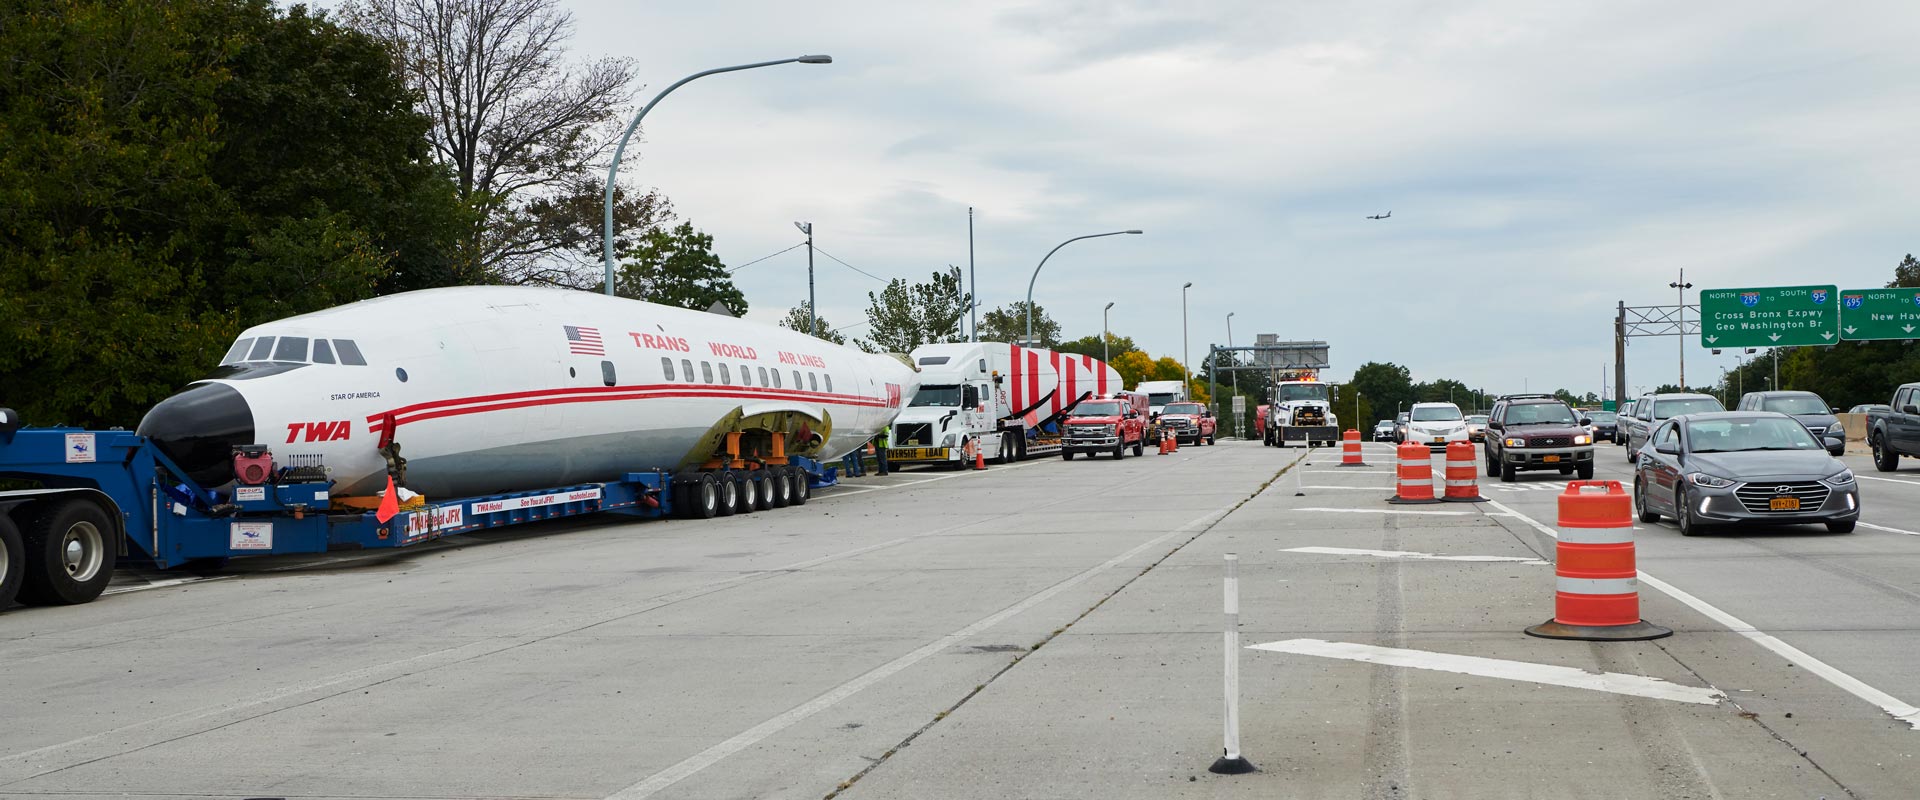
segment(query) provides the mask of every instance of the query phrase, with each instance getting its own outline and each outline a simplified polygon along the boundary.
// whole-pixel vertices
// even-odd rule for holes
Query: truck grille
[[[1573,445],[1572,437],[1566,436],[1550,436],[1546,437],[1534,437],[1527,440],[1530,447],[1568,447]]]
[[[1105,436],[1104,426],[1092,425],[1077,425],[1068,427],[1068,435],[1072,438],[1100,438]]]
[[[931,446],[933,442],[932,423],[904,423],[896,426],[893,442],[895,446],[911,445],[924,446]]]
[[[1165,424],[1172,428],[1179,430],[1184,430],[1193,427],[1193,423],[1189,420],[1182,418],[1167,419]]]
[[[1794,511],[1772,511],[1771,500],[1780,497],[1793,497],[1799,499],[1799,511],[1813,511],[1823,506],[1830,493],[1828,487],[1817,482],[1766,482],[1744,485],[1736,490],[1735,494],[1747,511],[1755,513],[1798,513]],[[1786,492],[1779,491],[1783,487],[1787,488]]]
[[[1325,425],[1325,414],[1323,410],[1317,407],[1309,407],[1298,410],[1295,415],[1295,425]]]

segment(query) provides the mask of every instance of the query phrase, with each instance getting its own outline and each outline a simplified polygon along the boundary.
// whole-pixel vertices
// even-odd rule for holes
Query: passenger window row
[[[670,357],[661,357],[662,374],[667,381],[679,380],[689,383],[715,384],[715,367],[712,362],[704,361],[699,362],[701,380],[695,381],[694,364],[690,359],[680,359],[677,372],[674,360]],[[784,388],[782,374],[778,368],[755,367],[751,368],[746,365],[737,365],[739,384],[743,386],[757,386],[773,388]],[[832,392],[831,375],[820,376],[810,372],[804,374],[794,369],[790,374],[795,389],[807,388],[816,392],[820,391],[821,377],[825,379],[826,391]],[[723,363],[718,368],[718,384],[723,385],[733,385],[734,373]],[[757,373],[758,383],[753,382]]]
[[[236,341],[220,362],[222,366],[244,362],[266,362],[334,364],[364,367],[367,363],[354,340],[338,339],[310,339],[306,337],[279,336],[254,337],[242,338]]]

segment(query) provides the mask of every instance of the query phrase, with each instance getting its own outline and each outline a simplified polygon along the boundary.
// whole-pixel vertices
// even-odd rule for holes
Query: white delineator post
[[[1240,749],[1238,697],[1239,683],[1238,663],[1240,647],[1239,639],[1238,564],[1237,554],[1229,553],[1225,555],[1226,575],[1224,586],[1224,605],[1225,615],[1224,648],[1225,715],[1224,724],[1224,754],[1209,767],[1210,772],[1218,774],[1241,774],[1256,771],[1255,767],[1242,756]]]

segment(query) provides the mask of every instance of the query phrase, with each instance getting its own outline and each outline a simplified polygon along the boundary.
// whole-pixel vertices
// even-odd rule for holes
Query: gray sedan
[[[1854,531],[1859,514],[1859,499],[1855,475],[1792,417],[1772,412],[1717,412],[1685,415],[1657,423],[1640,451],[1634,482],[1636,511],[1642,522],[1655,522],[1663,515],[1674,517],[1683,535],[1693,536],[1715,525],[1824,523],[1831,532],[1842,533]]]

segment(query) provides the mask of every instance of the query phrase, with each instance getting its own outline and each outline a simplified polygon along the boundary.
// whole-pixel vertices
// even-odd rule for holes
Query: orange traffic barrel
[[[1470,442],[1450,442],[1446,448],[1444,500],[1450,502],[1485,502],[1486,498],[1479,494],[1477,486],[1478,463],[1475,449]]]
[[[1396,494],[1387,501],[1396,504],[1424,504],[1441,502],[1434,495],[1432,479],[1431,451],[1424,445],[1407,441],[1397,448],[1397,481]]]
[[[1632,532],[1632,499],[1618,481],[1572,481],[1558,499],[1559,528],[1555,564],[1556,586],[1554,618],[1525,630],[1527,634],[1544,638],[1596,641],[1630,641],[1662,638],[1673,634],[1670,629],[1640,619],[1636,555]]]
[[[1363,460],[1361,438],[1360,432],[1355,429],[1349,429],[1343,433],[1343,449],[1341,467],[1363,467],[1368,466]]]

